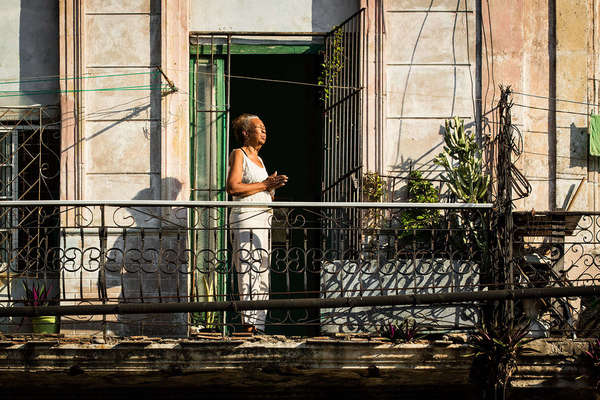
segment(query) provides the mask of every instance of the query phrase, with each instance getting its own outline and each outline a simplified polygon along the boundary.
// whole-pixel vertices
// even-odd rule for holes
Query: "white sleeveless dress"
[[[232,237],[232,259],[237,273],[238,289],[241,300],[265,300],[269,299],[270,279],[271,230],[272,209],[266,207],[233,207],[230,216],[230,225]],[[249,159],[243,151],[243,166],[242,183],[248,184],[264,181],[268,176],[264,163],[259,157],[264,167],[259,166]],[[266,310],[250,310],[241,312],[242,323],[254,325],[260,331],[264,331],[266,319]],[[239,198],[234,196],[233,201],[268,203],[272,201],[270,192],[263,191],[249,196]]]

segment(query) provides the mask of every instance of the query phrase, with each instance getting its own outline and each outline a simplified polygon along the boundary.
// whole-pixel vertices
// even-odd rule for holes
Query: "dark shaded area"
[[[177,380],[166,376],[162,379],[156,380],[149,377],[147,382],[131,385],[120,382],[124,377],[115,377],[110,384],[100,380],[96,383],[82,375],[68,377],[73,381],[83,377],[85,385],[72,382],[66,386],[60,378],[55,384],[49,385],[36,384],[35,380],[26,385],[0,385],[0,389],[7,398],[16,399],[27,399],[41,397],[48,400],[57,399],[63,400],[72,399],[102,400],[109,398],[114,400],[139,398],[158,399],[187,399],[200,397],[214,399],[311,399],[328,400],[333,398],[354,399],[364,400],[368,399],[439,400],[457,399],[464,400],[478,400],[482,398],[478,388],[473,385],[462,384],[450,385],[420,385],[400,386],[385,382],[385,378],[353,379],[343,380],[330,378],[325,374],[317,381],[302,385],[292,383],[293,377],[277,375],[271,377],[267,376],[263,384],[258,384],[253,380],[245,383],[241,380],[236,384],[225,384],[216,379],[214,383],[206,385],[197,385],[186,383],[176,384]],[[511,388],[506,396],[512,400],[522,400],[595,399],[593,390],[589,389],[561,387],[563,388]],[[182,374],[182,380],[189,380],[193,375]],[[65,378],[68,373],[62,374]]]
[[[161,107],[161,89],[162,75],[155,73],[150,75],[150,84],[153,89],[150,90],[150,102],[149,100],[150,111],[149,116],[152,122],[150,124],[150,168],[153,173],[150,177],[152,187],[156,189],[154,199],[172,199],[167,194],[171,189],[167,186],[163,187],[159,186],[166,183],[161,181],[160,170],[161,172]],[[149,20],[149,27],[150,33],[149,37],[150,57],[150,65],[155,66],[161,66],[161,0],[150,0],[150,7],[151,18]],[[131,119],[133,115],[125,117],[124,120]],[[154,67],[150,71],[155,72]]]
[[[318,88],[313,86],[245,79],[231,78],[231,119],[242,113],[254,113],[262,119],[267,129],[267,142],[260,154],[269,172],[289,175],[289,184],[277,192],[276,201],[319,201],[321,192],[322,138],[322,119]],[[313,54],[292,55],[278,54],[274,55],[235,55],[231,57],[231,75],[236,76],[248,76],[267,79],[314,83],[318,81],[320,56]],[[293,310],[292,318],[284,311],[273,311],[267,321],[267,332],[273,334],[302,335],[314,335],[319,331],[318,310]],[[272,266],[271,287],[274,292],[318,291],[319,273],[309,273],[303,262],[310,263],[310,260],[300,260],[295,269]],[[293,247],[304,247],[304,235],[293,236],[277,229],[277,219],[285,217],[274,215],[272,251],[285,251]],[[282,326],[277,323],[289,324],[291,320],[317,322],[312,326]],[[318,247],[318,232],[309,237],[309,247]],[[316,223],[315,216],[302,212],[308,226]],[[240,146],[232,135],[230,139],[230,151]],[[275,298],[290,297],[289,293],[271,296]]]
[[[57,1],[39,0],[21,0],[20,4],[19,39],[18,49],[19,53],[19,80],[25,80],[34,77],[46,77],[43,79],[39,78],[29,82],[20,82],[19,91],[37,91],[41,93],[16,98],[19,104],[40,104],[44,105],[57,104],[59,100],[59,82],[58,78],[59,70],[59,5]]]
[[[347,18],[360,9],[360,0],[311,0],[311,27],[313,32],[329,31],[342,22]]]
[[[289,176],[290,181],[288,185],[277,192],[277,201],[319,201],[320,197],[322,135],[321,134],[322,119],[320,111],[319,92],[316,87],[245,79],[231,78],[231,119],[244,112],[258,115],[263,121],[267,129],[267,142],[260,154],[266,165],[269,173],[277,172]],[[298,82],[317,82],[319,71],[319,55],[233,55],[231,63],[231,74],[237,76],[247,76],[277,80],[286,80]],[[230,150],[241,146],[231,134],[230,141]]]

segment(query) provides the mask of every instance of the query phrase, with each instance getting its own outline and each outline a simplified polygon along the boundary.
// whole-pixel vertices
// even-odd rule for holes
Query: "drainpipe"
[[[482,0],[476,0],[475,5],[476,29],[475,33],[476,37],[476,57],[475,74],[476,78],[475,93],[475,113],[476,135],[477,140],[479,143],[479,148],[481,148],[483,134],[482,131]]]
[[[556,194],[557,184],[556,158],[557,150],[556,121],[556,99],[557,95],[556,82],[556,56],[557,52],[556,31],[556,0],[548,0],[548,35],[549,78],[548,130],[548,135],[549,147],[548,151],[549,195],[549,202],[550,210],[554,211],[557,207],[557,198]]]

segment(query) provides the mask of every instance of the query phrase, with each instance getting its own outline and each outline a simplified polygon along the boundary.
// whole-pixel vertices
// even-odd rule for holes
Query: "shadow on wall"
[[[448,102],[442,106],[437,99],[435,111],[428,114],[423,111],[418,115],[411,113],[407,115],[408,92],[411,87],[420,88],[424,82],[417,82],[411,86],[411,81],[415,79],[414,68],[424,68],[426,64],[416,66],[413,64],[422,62],[416,53],[431,51],[419,46],[422,39],[432,35],[425,30],[434,30],[439,28],[437,24],[431,21],[434,0],[430,1],[422,7],[424,13],[418,13],[416,18],[421,18],[415,40],[413,44],[405,43],[411,48],[410,57],[407,61],[408,67],[405,80],[402,85],[402,95],[399,105],[390,105],[390,108],[399,107],[397,138],[397,144],[395,153],[390,160],[389,168],[393,171],[408,171],[411,167],[419,169],[432,169],[432,158],[440,151],[443,140],[437,141],[429,134],[426,139],[420,138],[421,133],[411,134],[415,130],[407,129],[407,121],[414,123],[432,121],[441,117],[448,118],[460,113],[457,109],[457,92],[470,92],[473,103],[473,115],[475,114],[474,91],[474,85],[472,73],[470,87],[459,87],[458,64],[464,61],[457,60],[457,51],[462,45],[467,47],[466,54],[469,54],[468,35],[467,42],[457,40],[460,25],[468,26],[468,21],[460,19],[465,18],[470,14],[459,12],[468,6],[464,1],[455,0],[453,8],[449,3],[447,8],[456,11],[453,16],[451,38],[451,59],[447,60],[451,68],[451,72],[447,72],[448,78],[452,80],[451,92],[445,93],[435,93],[436,97],[448,97]],[[408,139],[419,140],[431,140],[430,147],[421,154],[417,155],[406,156],[406,148],[403,149],[403,137],[408,135]],[[427,110],[433,106],[423,101],[418,109]],[[439,129],[440,137],[444,132],[444,128],[442,123]],[[465,126],[467,127],[474,125],[473,121]],[[426,122],[421,125],[427,127]],[[429,119],[428,115],[433,115]],[[463,117],[467,116],[457,115]]]
[[[187,208],[151,207],[127,207],[115,211],[111,226],[120,226],[109,232],[105,279],[101,275],[98,281],[100,293],[121,303],[146,303],[187,301],[188,290],[187,231]],[[171,336],[185,336],[187,332],[187,314],[171,314],[119,315],[111,326],[113,333],[120,336],[140,335]],[[180,181],[174,178],[161,179],[161,186],[170,188],[176,195],[180,192],[182,185]],[[137,193],[133,200],[143,200],[152,199],[154,192],[153,188],[147,188]],[[111,245],[111,234],[118,237]],[[106,289],[101,288],[104,281],[106,282]]]
[[[149,147],[142,156],[149,158],[150,169],[153,173],[150,177],[152,187],[160,187],[160,178],[157,174],[161,169],[160,151],[161,125],[162,118],[161,107],[162,95],[161,88],[162,76],[155,67],[161,64],[161,0],[150,0],[150,16],[148,20],[149,41],[146,45],[149,50],[149,60],[143,62],[148,64],[147,68],[127,67],[128,57],[120,55],[124,68],[104,68],[106,77],[86,81],[91,89],[104,89],[98,93],[85,93],[88,97],[83,117],[87,120],[94,120],[98,123],[90,123],[86,125],[86,131],[83,139],[89,142],[102,135],[117,137],[121,146],[116,148],[113,142],[108,143],[107,139],[98,140],[91,146],[96,152],[92,154],[100,155],[95,163],[111,165],[128,164],[132,170],[138,170],[139,166],[131,166],[128,162],[131,158],[131,153],[141,150],[137,144]],[[68,129],[77,124],[73,114],[64,114],[61,124],[63,129]],[[143,90],[112,90],[123,86],[135,86],[144,85]],[[70,147],[62,148],[63,152],[69,151],[76,143]],[[127,76],[131,71],[141,75]],[[146,46],[142,43],[136,43],[142,49]]]
[[[19,91],[38,92],[24,96],[14,97],[14,104],[29,105],[33,104],[52,105],[59,104],[59,82],[58,78],[59,70],[59,7],[58,2],[45,0],[20,0],[20,6],[18,50],[19,54],[19,78],[20,82]],[[31,80],[35,77],[39,78]]]
[[[588,165],[589,143],[588,127],[578,127],[572,122],[569,127],[569,154],[567,155],[569,160],[569,168],[580,168],[584,171],[591,169]],[[560,187],[559,194],[559,199],[564,196],[564,200],[562,202],[561,209],[566,210],[570,206],[574,206],[576,197],[579,205],[588,203],[584,198],[585,191],[576,195],[577,188],[584,183],[583,178],[584,174],[574,178],[576,182],[570,184],[564,193],[564,188]],[[559,153],[559,157],[566,155]]]
[[[311,25],[313,32],[328,32],[352,15],[360,8],[360,0],[312,0],[311,7],[312,14]]]

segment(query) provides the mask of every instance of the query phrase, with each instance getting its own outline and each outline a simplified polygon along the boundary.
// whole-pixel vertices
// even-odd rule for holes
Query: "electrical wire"
[[[584,105],[596,107],[600,106],[600,104],[596,104],[592,103],[578,101],[565,99],[553,98],[545,96],[537,95],[526,93],[513,91],[513,94],[521,95],[522,96],[538,98],[557,101],[558,102],[564,102]]]
[[[126,73],[116,74],[96,75],[76,77],[60,77],[60,75],[50,76],[45,76],[25,78],[20,80],[6,81],[0,81],[0,85],[15,84],[27,83],[38,82],[53,82],[60,81],[90,79],[110,77],[129,76],[137,75],[160,74],[160,71],[146,71],[144,72]]]
[[[85,92],[94,92],[117,91],[129,91],[144,90],[165,89],[169,89],[169,85],[165,84],[159,85],[140,85],[134,86],[112,87],[108,88],[86,89],[51,90],[29,91],[0,91],[0,97],[0,98],[11,97],[16,97],[33,95],[48,94],[74,93]],[[1,94],[2,93],[12,93],[10,94]]]
[[[589,116],[589,114],[585,113],[571,111],[559,110],[551,110],[547,108],[531,106],[521,104],[517,103],[513,103],[513,105],[521,107],[526,108],[545,111],[549,111],[558,113],[571,114],[576,115]]]
[[[207,72],[197,71],[198,74],[205,75],[220,76],[238,79],[254,80],[268,82],[290,84],[323,88],[327,87],[337,89],[359,90],[363,87],[328,85],[307,82],[275,79],[247,76],[228,74],[221,74],[214,72]],[[147,72],[142,72],[118,74],[98,75],[77,77],[62,77],[54,76],[55,79],[40,79],[43,78],[54,77],[52,76],[47,76],[33,77],[21,80],[5,81],[0,81],[0,85],[39,82],[62,80],[73,80],[90,79],[112,77],[152,74],[160,74],[160,71],[145,71]],[[182,72],[189,72],[188,70],[180,69],[173,69]]]

